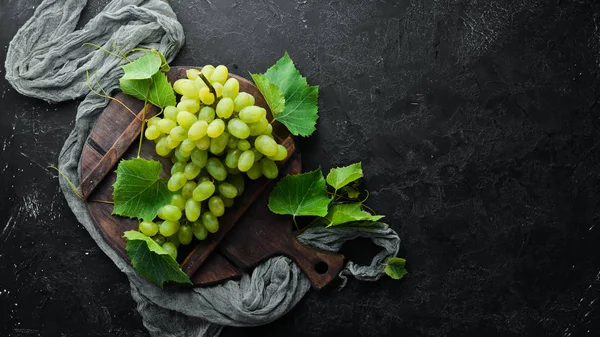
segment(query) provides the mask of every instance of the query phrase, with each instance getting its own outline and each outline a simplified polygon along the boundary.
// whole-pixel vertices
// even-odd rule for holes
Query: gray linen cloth
[[[7,80],[22,94],[52,102],[59,102],[84,97],[78,109],[74,128],[65,143],[58,158],[58,166],[75,185],[79,185],[78,165],[83,145],[98,115],[109,100],[90,93],[86,83],[86,70],[95,73],[101,84],[109,93],[117,89],[123,61],[91,46],[82,46],[86,42],[98,44],[111,51],[111,40],[118,44],[120,50],[128,50],[138,47],[153,48],[162,52],[170,63],[184,43],[183,29],[169,5],[161,0],[114,0],[80,30],[76,28],[82,9],[86,6],[86,0],[44,0],[10,43],[5,66]],[[85,205],[70,189],[62,178],[60,186],[71,209],[98,245],[130,280],[132,296],[136,301],[145,326],[152,336],[218,336],[223,326],[254,326],[272,322],[290,310],[310,288],[310,281],[291,260],[285,257],[275,257],[266,261],[238,280],[207,288],[161,289],[137,274],[105,241],[88,216]],[[307,229],[299,238],[303,243],[330,251],[338,251],[344,242],[359,237],[368,237],[382,249],[366,267],[348,261],[340,275],[345,281],[348,274],[360,280],[376,280],[383,276],[384,262],[397,253],[400,241],[398,235],[386,225],[379,223],[368,229],[363,227],[327,229],[319,227]]]

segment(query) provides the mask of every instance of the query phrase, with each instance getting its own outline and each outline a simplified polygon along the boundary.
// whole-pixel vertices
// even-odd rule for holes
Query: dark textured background
[[[408,258],[410,275],[400,282],[384,279],[375,283],[350,282],[341,292],[310,292],[295,309],[274,324],[248,329],[226,328],[222,336],[484,336],[600,336],[600,260],[599,115],[600,7],[596,1],[559,0],[383,1],[293,1],[173,0],[172,5],[186,31],[187,43],[173,65],[222,63],[238,74],[263,71],[287,50],[311,84],[320,84],[320,117],[316,134],[301,143],[306,170],[363,161],[366,185],[373,193],[368,203],[400,233],[404,243],[400,255]],[[3,67],[0,76],[0,336],[146,336],[125,278],[97,247],[70,212],[58,187],[56,175],[45,167],[56,163],[58,153],[73,124],[77,101],[53,105],[17,94],[4,79]],[[41,1],[0,0],[0,60],[3,66],[8,42]],[[82,23],[101,10],[106,1],[91,1]],[[367,249],[364,243],[351,246],[351,255]]]

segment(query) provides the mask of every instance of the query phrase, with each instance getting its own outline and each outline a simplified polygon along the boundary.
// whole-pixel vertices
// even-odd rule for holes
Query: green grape
[[[166,220],[175,221],[180,219],[182,215],[182,213],[180,209],[173,205],[166,205],[158,209],[158,217],[164,220]],[[171,235],[167,235],[165,236],[169,236]]]
[[[179,147],[174,153],[174,155],[173,157],[175,158],[177,162],[185,162],[189,159],[189,155],[188,154],[183,152]]]
[[[205,150],[209,149],[210,145],[210,137],[206,136],[203,137],[196,141],[196,147],[201,150]]]
[[[205,136],[208,128],[208,124],[206,121],[202,120],[198,120],[191,126],[190,127],[187,133],[187,137],[191,140],[195,141],[200,139]]]
[[[255,148],[251,148],[253,149],[251,150],[254,154],[254,162],[258,162],[259,160],[263,158],[263,154]]]
[[[225,97],[220,100],[217,105],[215,110],[218,117],[226,119],[230,117],[233,113],[234,103],[232,99],[230,98]]]
[[[174,120],[168,119],[164,118],[166,119],[161,119],[157,124],[159,131],[162,133],[168,134],[173,128],[177,126],[177,124]]]
[[[228,122],[227,127],[227,129],[230,134],[239,139],[245,139],[249,137],[251,132],[250,128],[246,123],[241,120],[237,118],[233,118]]]
[[[170,130],[169,136],[172,140],[181,142],[187,138],[187,131],[181,126],[177,126]]]
[[[202,74],[204,74],[207,79],[210,79],[213,72],[214,72],[215,68],[214,66],[210,65],[206,65],[201,69]]]
[[[233,78],[229,78],[225,83],[223,86],[223,97],[225,97],[233,99],[238,95],[239,91],[239,83],[237,79]]]
[[[180,226],[180,224],[178,220],[164,220],[159,226],[158,225],[160,234],[166,237],[167,237],[171,236],[177,232]]]
[[[186,166],[184,170],[184,175],[187,180],[191,180],[197,177],[200,172],[202,168],[198,166],[193,162],[189,162]]]
[[[173,84],[173,90],[177,93],[183,96],[189,97],[194,99],[198,99],[198,90],[195,85],[194,82],[189,79],[177,79]]]
[[[193,194],[193,192],[196,188],[197,187],[197,183],[194,181],[188,181],[183,187],[181,191],[181,195],[186,199],[192,198]]]
[[[278,168],[276,164],[271,160],[266,158],[262,158],[260,162],[261,171],[264,176],[269,179],[275,179],[278,175]]]
[[[239,118],[246,123],[253,123],[258,121],[266,117],[266,110],[263,108],[258,106],[253,105],[245,107],[239,111]]]
[[[181,100],[177,105],[177,108],[180,112],[183,111],[194,113],[198,112],[200,108],[200,101],[195,99],[191,99],[184,96]],[[179,112],[178,115],[176,116],[179,116]]]
[[[182,152],[188,156],[190,156],[192,151],[197,148],[196,146],[196,142],[188,138],[184,139],[186,140],[183,140],[179,147]]]
[[[267,126],[267,128],[263,131],[263,135],[264,134],[272,137],[273,128],[272,124],[268,123]]]
[[[221,181],[225,180],[227,176],[227,172],[224,165],[222,163],[219,159],[215,157],[212,157],[208,159],[207,163],[206,168],[209,174],[214,178],[219,181]]]
[[[227,147],[229,149],[236,149],[237,147],[237,145],[238,139],[234,137],[230,137],[228,142]]]
[[[211,82],[216,83],[224,84],[226,81],[228,77],[228,69],[224,65],[220,65],[215,68],[210,77],[206,77],[209,78]]]
[[[241,172],[237,167],[233,168],[226,167],[226,169],[228,173],[228,175],[230,174],[237,175],[241,174]]]
[[[277,154],[273,156],[268,156],[268,158],[274,161],[280,161],[286,158],[288,153],[287,150],[287,148],[282,145],[279,144],[277,145],[278,149]]]
[[[158,225],[151,221],[141,221],[139,224],[139,231],[145,235],[150,237],[156,235],[158,232]]]
[[[179,240],[182,245],[188,245],[192,241],[193,235],[191,227],[188,225],[184,225],[179,228],[179,230],[177,234]]]
[[[175,149],[181,142],[182,141],[178,141],[174,140],[171,136],[166,136],[166,140],[165,144],[167,147],[171,149]]]
[[[254,143],[255,148],[266,156],[273,156],[277,154],[278,152],[278,145],[275,141],[275,140],[269,137],[264,135],[259,135],[256,139]]]
[[[192,221],[190,222],[196,221],[199,217],[201,213],[201,204],[200,202],[190,198],[186,201],[185,206],[185,213],[187,220]]]
[[[200,168],[206,167],[206,163],[208,159],[208,154],[206,151],[195,148],[196,149],[192,150],[192,154],[191,159],[192,157],[192,163],[193,163]]]
[[[192,113],[187,111],[180,111],[177,116],[177,121],[183,128],[188,129],[194,124],[197,120],[196,116]]]
[[[176,246],[171,242],[165,242],[162,246],[163,250],[164,249],[175,261],[177,257],[177,246]]]
[[[241,172],[245,172],[249,170],[252,166],[254,164],[255,156],[254,152],[251,150],[245,150],[240,156],[238,162],[238,168]]]
[[[178,172],[174,174],[170,177],[170,178],[167,185],[169,190],[172,191],[176,191],[180,189],[184,186],[187,181],[186,177],[185,177],[184,173]]]
[[[161,235],[156,235],[151,238],[159,245],[162,246],[166,241],[165,237]]]
[[[256,122],[248,124],[249,129],[251,137],[252,136],[257,136],[263,134],[267,128],[268,128],[269,124],[266,118],[262,118]]]
[[[201,182],[208,181],[213,182],[210,176],[206,170],[204,170],[201,174],[199,178],[198,179],[198,184],[203,183]]]
[[[207,135],[211,138],[215,138],[219,136],[224,132],[225,128],[225,124],[223,120],[219,119],[216,119],[211,122],[210,123],[207,130]]]
[[[198,118],[199,120],[203,120],[209,123],[215,119],[215,111],[212,107],[208,106],[206,106],[202,108],[198,114]]]
[[[237,196],[241,196],[244,191],[245,187],[245,183],[244,179],[242,175],[230,175],[227,181],[237,188]]]
[[[203,181],[198,184],[198,185],[194,190],[192,195],[193,199],[194,200],[199,201],[203,201],[211,197],[215,191],[215,185],[210,181]]]
[[[209,199],[208,203],[208,207],[210,211],[214,216],[219,217],[223,215],[224,213],[225,208],[224,204],[222,200],[219,196],[214,196]]]
[[[253,180],[255,180],[261,177],[262,175],[261,168],[261,164],[260,166],[259,162],[254,162],[252,166],[246,173],[249,178]]]
[[[178,161],[187,162],[188,162],[191,155],[191,151],[187,151],[183,149],[182,144],[184,144],[184,142],[182,142],[179,147],[175,150],[175,154],[177,154],[178,160]],[[195,150],[195,145],[194,148]]]
[[[203,168],[206,166],[208,157],[207,152],[207,151],[196,148],[192,151],[191,155],[191,159],[193,163],[197,166],[201,168]]]
[[[245,139],[243,139],[238,141],[238,148],[243,151],[249,150],[251,147],[251,145],[249,141]]]
[[[210,90],[208,87],[202,87],[199,91],[200,99],[204,105],[211,105],[213,104],[215,100],[215,96]]]
[[[180,241],[178,237],[177,233],[175,233],[167,238],[168,241],[166,242],[170,242],[173,243],[178,249],[180,245]]]
[[[170,204],[177,207],[178,209],[183,211],[185,209],[185,205],[186,199],[180,194],[175,194],[173,195],[172,195],[170,200]]]
[[[218,231],[219,227],[219,222],[216,216],[209,212],[206,212],[202,214],[202,222],[207,231],[211,233],[215,233]]]
[[[188,79],[194,81],[198,79],[199,77],[200,70],[196,69],[189,69],[186,71],[186,75]]]
[[[213,154],[217,155],[223,152],[225,148],[226,148],[229,141],[229,133],[223,132],[222,134],[215,138],[211,140],[211,145],[210,143],[209,151]]]
[[[176,121],[176,117],[178,113],[179,110],[174,106],[169,106],[165,107],[163,112],[165,118],[174,121]]]
[[[237,168],[239,160],[240,157],[243,152],[242,150],[235,148],[237,149],[230,150],[227,154],[225,158],[225,165],[229,168]]]
[[[192,150],[196,148],[195,143],[196,142],[186,142],[187,138],[182,143],[181,141],[175,152],[179,154],[179,158],[183,159],[183,161],[188,161],[188,160],[191,155]],[[192,143],[195,146],[191,147]]]
[[[161,137],[157,142],[155,148],[156,153],[160,156],[165,157],[169,155],[172,149],[168,148],[166,145],[166,137]]]
[[[234,205],[234,199],[223,197],[225,196],[221,196],[221,198],[223,201],[225,207],[228,208]]]
[[[245,92],[240,92],[234,100],[234,111],[239,112],[244,108],[250,106],[254,105],[255,101],[254,97],[252,95]]]
[[[147,120],[147,126],[156,126],[157,128],[157,124],[161,119],[160,117],[154,116]]]
[[[161,133],[156,125],[149,125],[145,131],[144,133],[146,138],[149,140],[154,140],[160,137],[161,135]]]
[[[208,233],[208,232],[204,226],[201,221],[196,221],[192,223],[192,231],[195,237],[199,240],[203,240],[207,237]]]
[[[217,82],[212,84],[214,90],[217,98],[221,97],[223,88],[221,84]]]
[[[218,186],[218,190],[221,195],[227,198],[232,199],[236,197],[238,191],[236,187],[232,184],[228,182],[223,182]]]

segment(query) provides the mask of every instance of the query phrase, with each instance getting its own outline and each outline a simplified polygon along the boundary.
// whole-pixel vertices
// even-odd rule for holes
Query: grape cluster
[[[244,175],[254,180],[264,176],[272,180],[278,176],[278,168],[275,163],[287,157],[287,149],[275,141],[272,135],[272,125],[268,122],[265,108],[254,105],[255,99],[251,94],[239,91],[239,81],[229,76],[228,69],[222,65],[215,67],[208,65],[200,69],[188,69],[186,79],[179,79],[173,85],[174,91],[182,97],[177,105],[165,107],[163,118],[155,117],[148,120],[144,135],[147,139],[155,141],[156,154],[165,157],[170,157],[173,163],[167,188],[174,193],[169,204],[159,209],[158,216],[162,221],[142,221],[139,225],[140,232],[151,237],[176,259],[178,246],[190,244],[194,236],[199,240],[204,240],[208,234],[217,232],[219,228],[219,218],[224,214],[225,208],[233,205],[235,197],[244,192]]]

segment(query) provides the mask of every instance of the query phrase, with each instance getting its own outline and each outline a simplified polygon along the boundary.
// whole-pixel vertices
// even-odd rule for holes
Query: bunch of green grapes
[[[173,90],[182,97],[177,105],[165,107],[163,118],[153,117],[148,122],[144,137],[155,142],[157,155],[171,158],[173,164],[168,185],[170,191],[175,192],[169,204],[159,209],[158,216],[162,221],[144,221],[139,224],[139,230],[144,234],[150,236],[176,259],[178,246],[190,244],[194,236],[199,240],[204,240],[208,234],[219,231],[219,218],[225,213],[225,208],[233,205],[235,198],[244,192],[244,175],[254,180],[264,176],[272,180],[278,176],[278,168],[275,162],[287,158],[287,149],[275,141],[272,135],[272,125],[268,122],[265,108],[254,105],[255,99],[251,94],[239,91],[239,81],[229,77],[228,69],[222,65],[215,67],[208,65],[200,69],[187,70],[187,79],[179,79],[173,85]]]

